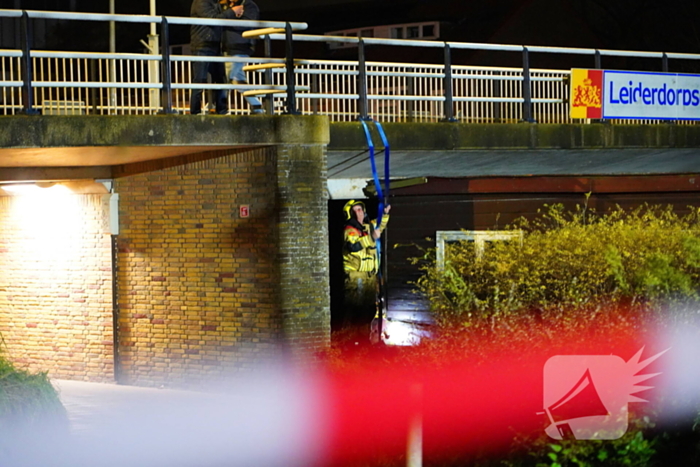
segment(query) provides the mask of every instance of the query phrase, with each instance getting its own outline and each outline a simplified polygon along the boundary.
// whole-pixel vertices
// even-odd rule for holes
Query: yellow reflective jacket
[[[343,248],[344,262],[344,271],[350,271],[371,272],[376,273],[379,266],[375,241],[371,234],[376,228],[376,220],[372,220],[371,225],[366,223],[361,225],[355,221],[346,223],[344,234],[344,244]],[[381,230],[385,229],[388,223],[389,216],[385,214],[382,217]]]

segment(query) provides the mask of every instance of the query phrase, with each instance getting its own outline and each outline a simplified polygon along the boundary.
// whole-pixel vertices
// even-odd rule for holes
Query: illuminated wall
[[[191,162],[160,170],[144,167],[145,173],[120,178],[115,182],[120,198],[119,272],[119,357],[118,378],[120,382],[140,385],[181,384],[215,378],[237,368],[254,366],[260,359],[274,355],[281,334],[281,320],[278,303],[279,276],[276,261],[277,250],[276,169],[274,149],[262,149],[243,153],[218,154],[216,158]],[[241,217],[241,205],[249,207],[249,218]]]
[[[78,380],[113,381],[112,283],[111,262],[111,239],[108,226],[108,194],[76,194],[62,184],[42,189],[31,184],[26,192],[10,193],[0,189],[0,332],[5,343],[3,351],[20,367],[35,371],[48,371],[50,376]]]

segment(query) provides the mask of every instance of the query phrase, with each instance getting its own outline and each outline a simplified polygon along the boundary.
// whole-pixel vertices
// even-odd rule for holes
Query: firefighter
[[[379,271],[379,261],[376,242],[386,227],[389,219],[390,206],[385,207],[381,225],[377,226],[375,220],[370,221],[367,215],[364,203],[360,201],[350,200],[344,207],[346,221],[344,229],[344,239],[343,248],[345,280],[345,298],[346,320],[354,324],[369,324],[375,313],[377,294],[377,275]]]

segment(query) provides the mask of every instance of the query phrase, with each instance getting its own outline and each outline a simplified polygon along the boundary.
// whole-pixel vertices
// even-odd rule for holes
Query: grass
[[[69,434],[69,423],[66,410],[61,402],[58,394],[45,373],[33,373],[17,368],[0,350],[0,465],[37,465],[32,461],[41,452],[50,452],[57,453],[65,443]]]
[[[0,420],[8,420],[29,422],[48,416],[60,416],[65,415],[65,411],[56,392],[45,373],[37,373],[33,374],[27,371],[18,369],[8,360],[0,354]]]

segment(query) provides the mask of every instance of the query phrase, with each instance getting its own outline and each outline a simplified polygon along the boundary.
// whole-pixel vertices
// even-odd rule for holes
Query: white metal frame
[[[518,240],[522,246],[523,238],[523,231],[474,231],[462,230],[458,231],[436,231],[436,266],[439,271],[445,268],[447,244],[451,242],[470,241],[474,242],[476,257],[479,258],[483,255],[487,242],[500,241],[509,241]]]

